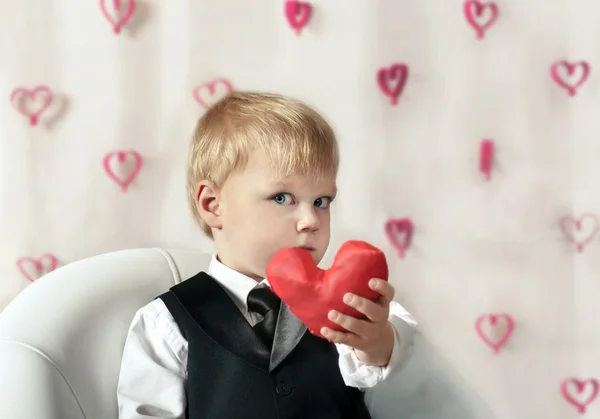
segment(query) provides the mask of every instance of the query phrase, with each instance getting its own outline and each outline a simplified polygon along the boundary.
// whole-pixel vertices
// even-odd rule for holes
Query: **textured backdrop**
[[[280,0],[207,0],[137,1],[129,14],[130,0],[0,0],[0,99],[0,280],[0,309],[44,271],[92,255],[125,248],[153,246],[213,250],[187,214],[184,181],[187,146],[196,120],[208,105],[229,89],[281,92],[307,101],[330,120],[340,137],[342,156],[339,198],[334,206],[333,239],[325,267],[343,240],[364,239],[386,250],[398,298],[420,322],[414,357],[403,376],[387,387],[404,402],[398,418],[435,419],[529,419],[600,418],[597,379],[600,375],[598,318],[600,243],[596,234],[599,214],[600,98],[596,69],[600,67],[600,3],[590,0],[503,0],[480,4],[455,0],[314,0],[309,7]]]

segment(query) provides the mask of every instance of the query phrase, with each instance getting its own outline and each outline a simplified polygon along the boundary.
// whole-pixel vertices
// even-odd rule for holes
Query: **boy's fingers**
[[[357,335],[350,332],[345,332],[333,330],[324,326],[320,331],[322,335],[331,341],[335,343],[344,344],[354,348],[360,345],[361,338]]]
[[[374,290],[378,292],[381,296],[379,301],[384,303],[388,303],[392,301],[395,294],[394,287],[387,281],[382,280],[377,278],[374,278],[369,281],[369,287]]]
[[[339,325],[348,331],[359,336],[367,336],[371,323],[366,321],[355,318],[351,316],[345,315],[334,310],[331,310],[328,316],[330,320]]]

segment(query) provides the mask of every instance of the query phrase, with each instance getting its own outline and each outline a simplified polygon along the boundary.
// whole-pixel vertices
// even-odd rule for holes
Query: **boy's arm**
[[[353,348],[343,344],[336,344],[339,354],[339,365],[342,376],[346,385],[363,389],[375,386],[379,382],[387,378],[392,374],[401,370],[407,362],[412,353],[413,337],[417,323],[410,313],[399,304],[393,300],[390,304],[390,313],[388,319],[394,330],[394,342],[391,356],[388,365],[381,367],[368,365],[358,359]]]
[[[117,391],[119,419],[144,419],[157,418],[184,419],[187,402],[185,392],[187,353],[187,343],[177,329],[173,331],[174,324],[170,319],[170,314],[159,298],[137,312],[130,326],[124,349]]]

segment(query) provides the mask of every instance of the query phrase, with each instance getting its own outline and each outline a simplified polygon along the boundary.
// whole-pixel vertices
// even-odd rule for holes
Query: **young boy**
[[[389,282],[372,280],[372,288],[382,295],[374,302],[350,294],[344,301],[366,315],[365,320],[330,312],[330,318],[348,331],[338,332],[325,328],[321,331],[331,342],[311,335],[306,328],[270,290],[265,274],[267,264],[278,250],[289,247],[302,247],[309,251],[316,264],[322,259],[330,241],[330,206],[335,197],[338,166],[338,145],[332,129],[318,113],[298,101],[276,95],[233,92],[216,104],[199,120],[191,146],[188,170],[188,196],[192,212],[204,232],[213,238],[216,250],[206,274],[202,272],[176,286],[138,311],[133,319],[125,345],[118,388],[119,418],[262,419],[292,418],[311,419],[370,419],[360,390],[373,386],[401,368],[410,355],[415,321],[398,303],[392,302],[394,291]]]

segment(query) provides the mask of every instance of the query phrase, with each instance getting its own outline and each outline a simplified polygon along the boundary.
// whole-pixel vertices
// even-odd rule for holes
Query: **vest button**
[[[276,388],[276,393],[279,395],[283,396],[287,396],[291,394],[292,390],[290,386],[286,384],[278,384]]]

